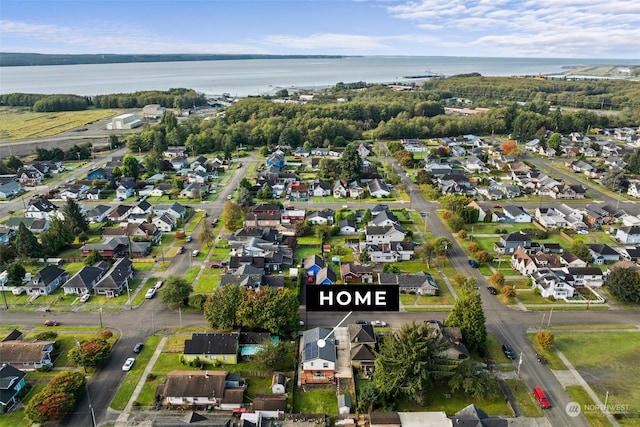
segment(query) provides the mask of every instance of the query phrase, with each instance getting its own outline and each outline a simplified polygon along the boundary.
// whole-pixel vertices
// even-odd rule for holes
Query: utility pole
[[[95,413],[92,404],[89,390],[88,383],[85,383],[85,385],[88,401],[89,409],[91,414],[92,422],[93,427],[97,426],[95,417]],[[84,356],[82,353],[80,344],[76,337],[74,337],[74,338],[83,366],[85,374],[87,373],[86,364],[85,366]]]

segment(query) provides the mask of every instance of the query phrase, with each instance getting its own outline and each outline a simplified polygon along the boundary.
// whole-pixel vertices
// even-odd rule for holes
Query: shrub
[[[54,341],[57,339],[58,335],[56,332],[52,331],[45,331],[47,332],[42,332],[36,335],[35,339],[39,341]]]
[[[467,246],[467,250],[471,253],[474,254],[479,251],[481,250],[481,246],[476,242],[472,242]]]
[[[508,285],[502,287],[501,292],[504,296],[508,298],[512,298],[516,296],[516,294],[515,290],[512,286]]]
[[[108,339],[112,337],[113,335],[113,333],[108,329],[106,329],[100,332],[100,337],[105,338],[103,339]]]
[[[552,348],[554,340],[554,336],[553,333],[546,331],[540,331],[542,332],[538,332],[535,336],[535,340],[543,349],[548,350]]]
[[[148,382],[153,381],[158,377],[155,374],[151,373],[149,373],[146,378],[147,383]]]
[[[199,310],[203,310],[205,302],[206,302],[207,296],[202,294],[194,294],[189,297],[188,305]]]
[[[457,236],[459,239],[463,239],[463,240],[467,238],[468,236],[468,234],[466,230],[463,229],[458,231]]]

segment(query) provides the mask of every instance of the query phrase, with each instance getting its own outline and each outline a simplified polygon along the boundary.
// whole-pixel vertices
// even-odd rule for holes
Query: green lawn
[[[579,386],[566,386],[565,389],[571,400],[580,404],[582,409],[587,405],[594,405],[595,403],[583,387]],[[605,416],[599,411],[588,410],[582,412],[591,427],[608,427],[612,425]]]
[[[608,391],[608,404],[615,405],[628,405],[629,413],[640,414],[640,390],[637,379],[640,378],[640,341],[638,333],[631,333],[605,331],[585,333],[555,333],[555,344],[565,355],[575,367],[603,402]],[[636,418],[634,423],[628,425],[636,425],[640,424],[640,419]]]
[[[543,417],[543,411],[534,399],[531,392],[523,381],[512,379],[506,379],[505,381],[509,386],[513,394],[519,408],[525,417]]]
[[[338,413],[337,400],[337,396],[335,390],[314,390],[305,392],[300,389],[296,389],[294,393],[293,402],[293,412],[299,413],[320,414],[318,413],[330,414],[334,414]]]
[[[145,344],[140,354],[136,357],[136,361],[131,370],[127,373],[125,378],[113,399],[110,405],[111,408],[118,410],[123,410],[130,399],[146,367],[161,339],[161,336],[157,335],[149,338]]]
[[[186,282],[190,284],[193,283],[196,277],[200,270],[200,267],[190,267],[185,273],[184,277],[183,277]]]
[[[133,261],[133,267],[135,271],[151,271],[155,265],[155,263],[153,262],[137,262]]]
[[[500,364],[504,364],[511,363],[511,360],[507,359],[502,351],[501,347],[502,343],[492,334],[487,334],[487,340],[486,345],[488,353],[490,354],[495,363]]]
[[[315,245],[311,246],[306,245],[304,246],[298,246],[295,250],[295,257],[296,259],[301,261],[306,258],[312,255],[320,255],[320,250],[319,245]]]
[[[217,287],[220,282],[220,278],[222,273],[222,269],[217,269],[205,268],[195,284],[194,285],[194,293],[211,293]]]
[[[555,370],[567,370],[566,366],[559,357],[556,351],[552,349],[548,350],[545,350],[536,343],[535,338],[536,333],[528,333],[527,336],[538,353],[545,357],[547,360],[549,368]]]

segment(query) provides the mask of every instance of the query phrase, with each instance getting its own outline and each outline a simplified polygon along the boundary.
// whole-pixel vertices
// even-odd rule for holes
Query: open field
[[[56,135],[69,130],[83,126],[91,122],[115,115],[114,110],[91,110],[72,112],[44,113],[38,113],[27,111],[21,111],[14,108],[0,108],[0,138],[8,140],[17,140],[33,138],[41,138]]]
[[[640,376],[640,359],[638,355],[640,348],[640,336],[636,333],[629,333],[605,331],[585,333],[555,333],[555,344],[571,362],[603,402],[608,392],[608,404],[626,408],[623,412],[638,415],[640,411],[640,389],[637,385],[637,380]],[[638,418],[625,420],[625,425],[638,425]]]

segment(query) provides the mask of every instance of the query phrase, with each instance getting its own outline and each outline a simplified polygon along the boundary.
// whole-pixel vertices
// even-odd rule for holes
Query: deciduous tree
[[[170,276],[165,279],[164,285],[159,292],[160,302],[172,306],[178,306],[186,303],[193,289],[192,285],[186,282],[182,277]]]
[[[554,340],[554,335],[552,332],[546,331],[539,331],[535,336],[535,340],[543,349],[548,350],[552,348]]]
[[[616,268],[611,273],[605,283],[605,285],[611,294],[618,299],[624,302],[639,303],[640,301],[640,276],[636,270],[632,268]]]
[[[224,218],[224,222],[225,226],[228,230],[233,232],[237,230],[241,227],[243,220],[243,211],[239,205],[232,201],[229,201],[225,203],[222,214]]]

